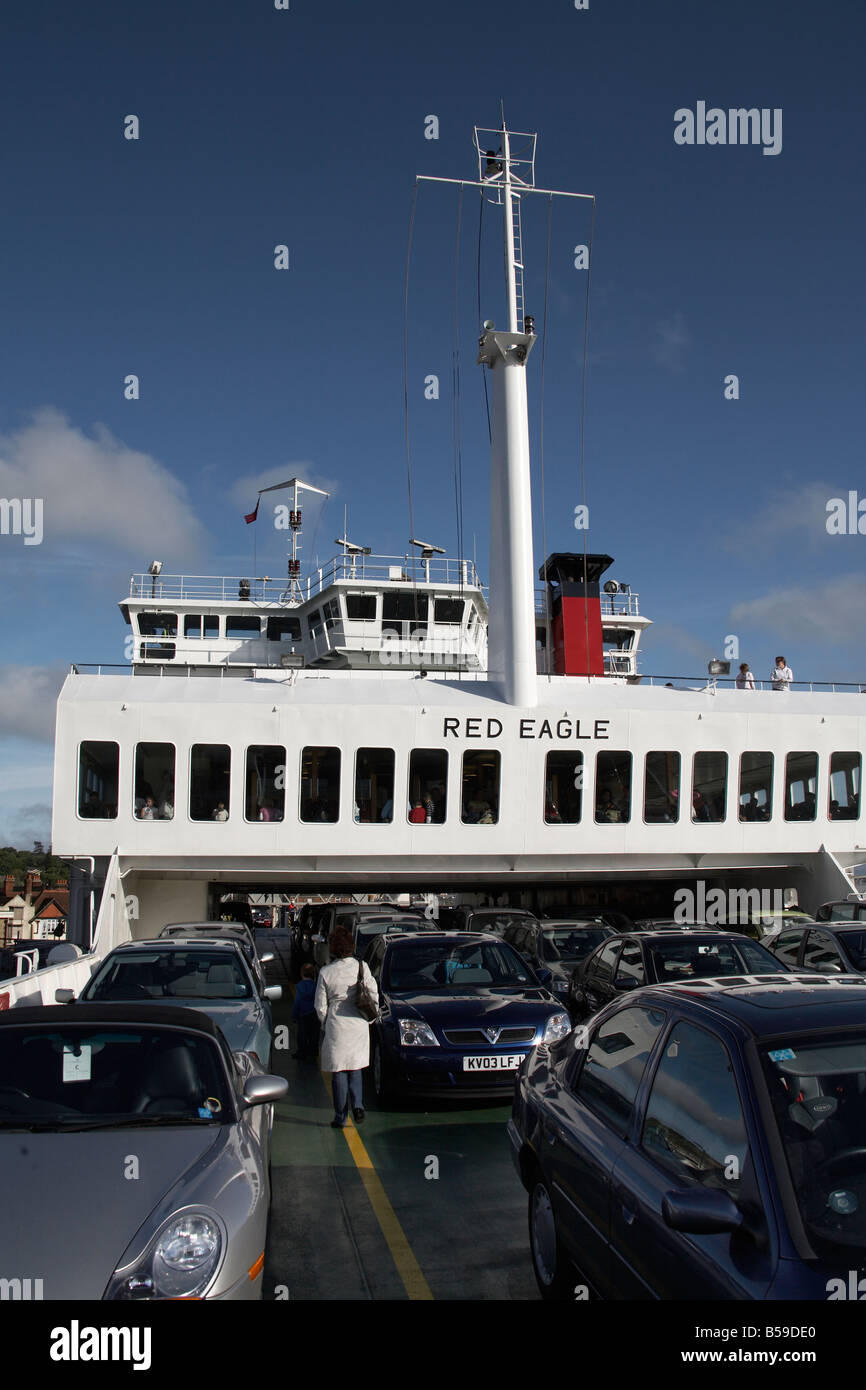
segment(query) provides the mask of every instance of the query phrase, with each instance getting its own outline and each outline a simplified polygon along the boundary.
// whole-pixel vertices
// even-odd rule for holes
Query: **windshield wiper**
[[[213,1120],[206,1121],[202,1119],[172,1115],[155,1115],[151,1116],[134,1116],[118,1118],[92,1117],[94,1118],[61,1116],[50,1119],[29,1121],[24,1117],[10,1117],[0,1118],[0,1127],[13,1128],[30,1132],[74,1132],[101,1129],[114,1129],[163,1125],[184,1125],[213,1124]]]

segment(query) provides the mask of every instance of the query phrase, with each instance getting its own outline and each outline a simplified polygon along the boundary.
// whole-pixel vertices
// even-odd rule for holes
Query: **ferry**
[[[492,416],[489,586],[470,561],[413,536],[402,556],[378,556],[342,536],[332,561],[303,574],[297,548],[306,502],[319,491],[297,477],[272,490],[288,513],[291,547],[286,578],[166,575],[157,559],[132,577],[118,607],[130,631],[128,667],[73,665],[57,704],[52,846],[71,866],[67,959],[0,986],[0,1004],[54,1003],[56,987],[81,988],[95,959],[125,939],[155,936],[167,921],[213,919],[227,899],[267,902],[309,894],[445,894],[545,910],[587,905],[624,906],[633,916],[666,914],[678,889],[782,893],[811,912],[822,902],[852,893],[852,868],[864,860],[861,789],[866,699],[861,685],[740,690],[718,662],[701,681],[643,677],[638,658],[649,620],[607,553],[552,553],[537,568],[533,556],[526,373],[537,341],[533,317],[523,312],[521,203],[536,194],[555,195],[535,184],[535,136],[508,129],[476,130],[477,178],[445,181],[480,190],[500,213],[505,245],[505,322],[479,328],[478,367],[489,379]]]

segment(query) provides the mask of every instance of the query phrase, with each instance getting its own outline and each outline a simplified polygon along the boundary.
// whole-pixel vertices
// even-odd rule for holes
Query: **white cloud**
[[[653,361],[670,371],[680,374],[684,369],[684,360],[685,350],[691,343],[692,339],[682,312],[676,311],[673,315],[656,323],[650,350]]]
[[[100,555],[107,548],[132,548],[137,555],[150,536],[162,553],[187,560],[201,550],[205,534],[183,484],[152,456],[124,445],[103,424],[95,424],[91,439],[55,407],[42,407],[33,413],[31,421],[18,430],[0,436],[0,496],[44,499],[44,548],[81,540],[98,543]]]
[[[834,539],[837,547],[842,543],[836,538],[830,538],[826,530],[828,499],[842,494],[828,483],[817,481],[795,486],[779,486],[774,482],[774,493],[755,510],[744,495],[737,504],[737,514],[731,517],[731,532],[723,539],[727,549],[744,554],[773,547],[794,535],[800,543],[822,544]]]
[[[823,647],[837,644],[849,650],[853,647],[861,648],[866,639],[866,578],[858,576],[844,576],[818,587],[794,586],[777,588],[760,597],[735,605],[730,612],[731,631],[736,631],[738,627],[784,634],[781,649],[789,642],[804,640]]]
[[[40,742],[52,741],[54,736],[56,701],[65,676],[65,671],[57,667],[7,666],[0,668],[0,736],[38,740]],[[4,786],[9,785],[4,776]]]

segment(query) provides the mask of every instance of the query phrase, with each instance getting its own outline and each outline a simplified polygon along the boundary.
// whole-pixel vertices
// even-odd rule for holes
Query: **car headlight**
[[[398,1019],[400,1045],[404,1047],[414,1047],[439,1046],[438,1040],[429,1025],[422,1020],[410,1019]]]
[[[567,1014],[558,1012],[547,1019],[542,1037],[542,1043],[550,1043],[558,1041],[568,1035],[572,1030],[572,1025]]]
[[[106,1295],[106,1299],[171,1299],[199,1297],[212,1281],[218,1267],[224,1246],[223,1232],[220,1225],[213,1216],[202,1211],[191,1210],[171,1217],[159,1230],[132,1271],[114,1275]]]

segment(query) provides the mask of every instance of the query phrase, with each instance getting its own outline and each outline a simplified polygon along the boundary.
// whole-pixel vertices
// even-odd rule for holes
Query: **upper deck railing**
[[[639,594],[632,592],[621,592],[616,594],[601,593],[599,597],[600,603],[600,610],[602,617],[621,616],[640,617],[639,602]],[[547,609],[547,599],[545,587],[535,587],[535,611],[537,616],[541,617],[546,615]]]
[[[474,562],[438,557],[426,561],[412,555],[394,556],[338,555],[296,583],[303,598],[290,600],[291,580],[270,577],[206,576],[133,574],[130,579],[129,597],[164,603],[173,601],[228,602],[247,598],[251,601],[279,604],[306,602],[337,581],[453,585],[480,589],[481,585]]]
[[[136,665],[112,663],[70,663],[69,674],[105,675],[121,673],[126,675],[179,677],[246,678],[252,670],[266,670],[270,673],[281,670],[252,664],[210,665],[163,664],[155,661]],[[674,690],[702,693],[735,688],[734,678],[709,679],[699,676],[658,676],[646,675],[626,676],[608,673],[590,679],[600,681],[615,680],[641,686],[669,687]],[[292,682],[300,676],[321,678],[337,676],[354,680],[374,680],[389,676],[389,671],[359,669],[323,670],[319,668],[288,669],[282,674]],[[798,692],[814,693],[866,694],[866,682],[816,681],[793,681],[790,686]],[[461,671],[438,671],[432,666],[426,672],[427,678],[448,680],[487,679],[487,670]],[[760,691],[772,691],[771,682],[757,680],[755,688]],[[418,672],[408,666],[404,668],[406,676],[417,676]],[[537,679],[542,680],[545,674],[540,672]]]

